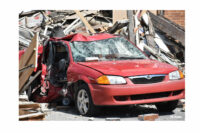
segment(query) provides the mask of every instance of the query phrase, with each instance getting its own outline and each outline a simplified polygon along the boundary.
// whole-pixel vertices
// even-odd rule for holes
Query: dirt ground
[[[79,115],[77,113],[74,106],[69,106],[62,109],[55,108],[49,108],[46,112],[45,122],[46,121],[104,121],[108,120],[117,121],[139,121],[138,119],[138,115],[144,114],[148,114],[155,113],[159,114],[159,118],[155,120],[158,121],[184,121],[185,119],[185,112],[180,107],[176,108],[173,112],[169,112],[159,113],[154,105],[136,105],[136,106],[116,107],[105,107],[101,109],[101,112],[98,117],[87,117]]]

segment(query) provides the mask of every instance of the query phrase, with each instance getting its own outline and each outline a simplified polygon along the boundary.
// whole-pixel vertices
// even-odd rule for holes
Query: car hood
[[[148,60],[145,59],[141,60],[130,60],[112,61],[108,61],[90,62],[79,62],[78,64],[94,69],[106,75],[119,75],[124,77],[131,76],[139,75],[154,74],[167,74],[172,71],[177,70],[177,68],[171,65],[154,60],[146,59]]]

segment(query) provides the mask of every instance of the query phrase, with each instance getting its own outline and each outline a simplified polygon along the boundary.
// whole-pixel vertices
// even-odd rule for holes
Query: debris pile
[[[21,97],[26,95],[20,95],[19,104],[19,120],[22,121],[32,121],[43,120],[45,117],[45,112],[44,114],[43,109],[39,103],[29,102],[27,98],[23,98]]]
[[[127,15],[117,19],[114,11],[110,10],[63,10],[32,10],[34,11],[21,12],[19,15],[19,50],[24,50],[25,48],[27,52],[20,58],[22,58],[19,63],[19,93],[25,92],[32,82],[34,82],[43,71],[38,71],[35,76],[31,76],[37,66],[38,48],[39,45],[43,45],[47,42],[49,38],[54,37],[62,37],[76,33],[80,33],[86,36],[95,34],[100,33],[106,33],[115,34],[123,36],[127,38],[134,43],[143,51],[144,51],[149,58],[158,60],[164,62],[168,63],[177,67],[182,71],[185,76],[185,30],[181,27],[167,19],[162,16],[156,15],[146,10],[134,10],[122,11]],[[22,102],[20,100],[19,107],[19,120],[42,120],[45,115],[40,109],[40,105],[38,103]],[[150,115],[138,116],[138,119],[143,120],[154,120],[158,118],[157,114]],[[106,120],[110,121],[121,120],[116,118],[108,118]],[[68,108],[63,106],[61,107],[57,107],[57,110]],[[25,69],[29,69],[28,71],[24,71]]]
[[[40,44],[43,44],[45,40],[46,40],[51,37],[62,37],[70,34],[79,33],[88,34],[90,29],[94,31],[91,33],[96,33],[95,31],[101,32],[105,30],[104,27],[112,26],[112,22],[111,24],[112,19],[107,17],[102,16],[97,10],[89,10],[91,11],[85,10],[80,11],[66,10],[50,10],[46,11],[40,10],[34,10],[36,11],[21,12],[19,15],[19,48],[20,50],[25,48],[28,47],[32,37],[34,36],[34,33],[39,32],[40,38]],[[88,25],[85,28],[84,25]]]
[[[168,63],[177,67],[185,73],[184,52],[185,54],[185,32],[183,28],[175,24],[162,16],[157,16],[150,12],[150,11],[143,10],[139,10],[134,12],[132,11],[127,11],[128,22],[125,20],[127,24],[122,27],[115,32],[114,33],[120,34],[128,38],[133,42],[152,59],[155,59],[164,62]],[[122,20],[121,19],[118,23],[122,22]]]
[[[177,67],[184,72],[185,65],[184,61],[185,51],[185,32],[183,28],[163,17],[164,16],[155,15],[149,11],[145,10],[128,10],[127,13],[126,19],[117,20],[114,15],[114,11],[110,10],[83,10],[79,11],[75,10],[36,10],[32,11],[22,12],[19,15],[19,50],[24,49],[29,46],[31,40],[36,32],[39,32],[39,45],[44,44],[46,40],[51,37],[61,37],[72,34],[77,33],[81,33],[85,35],[89,35],[97,33],[105,33],[118,34],[128,38],[133,42],[152,59],[156,59],[160,61],[168,63]],[[113,25],[113,20],[116,22]]]

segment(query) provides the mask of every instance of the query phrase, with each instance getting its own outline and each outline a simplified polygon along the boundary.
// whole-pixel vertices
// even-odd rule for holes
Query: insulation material
[[[38,13],[30,17],[27,17],[27,24],[26,24],[28,28],[32,28],[38,26],[40,26],[43,20],[43,15],[40,13]]]

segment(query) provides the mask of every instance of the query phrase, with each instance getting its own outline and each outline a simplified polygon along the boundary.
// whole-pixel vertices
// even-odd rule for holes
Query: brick
[[[127,19],[127,11],[125,10],[113,10],[113,23],[114,23],[119,20]]]
[[[144,114],[142,115],[138,115],[138,119],[142,121],[155,121],[155,119],[156,119],[160,116],[157,114]]]

